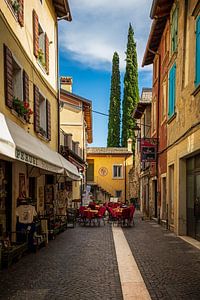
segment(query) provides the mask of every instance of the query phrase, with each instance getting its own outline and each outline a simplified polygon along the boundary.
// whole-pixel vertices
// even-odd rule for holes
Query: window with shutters
[[[195,86],[197,87],[200,83],[200,16],[198,16],[196,22],[196,71]]]
[[[12,113],[17,116],[24,122],[30,122],[30,118],[33,112],[29,105],[29,77],[25,70],[22,69],[22,68],[14,57],[10,49],[4,44],[4,69],[5,91],[5,101],[6,105],[10,108]]]
[[[168,101],[168,117],[170,118],[175,114],[176,90],[176,64],[174,64],[170,70],[169,73],[169,84]]]
[[[43,68],[44,71],[48,74],[49,74],[49,40],[47,35],[43,29],[42,28],[41,24],[40,24],[38,16],[35,10],[33,10],[33,51],[36,58],[39,63]]]
[[[5,0],[8,4],[8,5],[16,19],[22,27],[24,24],[24,0]]]
[[[113,165],[113,178],[122,178],[122,165]]]
[[[34,128],[35,132],[40,134],[40,135],[46,139],[51,140],[51,109],[50,102],[46,98],[40,91],[36,85],[34,85]]]
[[[178,9],[176,6],[173,11],[172,9],[171,22],[171,54],[173,54],[176,50],[177,52],[178,38]]]

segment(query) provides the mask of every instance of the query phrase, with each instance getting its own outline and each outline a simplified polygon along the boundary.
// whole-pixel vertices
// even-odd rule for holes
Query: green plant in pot
[[[16,14],[19,13],[20,9],[20,6],[19,1],[15,0],[12,0],[12,3],[11,1],[13,9]]]
[[[41,48],[39,48],[38,53],[38,58],[40,62],[42,65],[43,66],[45,66],[44,52],[43,51]]]

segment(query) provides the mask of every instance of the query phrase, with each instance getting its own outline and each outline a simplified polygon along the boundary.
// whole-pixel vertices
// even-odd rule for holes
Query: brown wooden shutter
[[[39,106],[40,102],[39,95],[39,90],[37,86],[35,84],[34,86],[34,130],[37,132],[41,131],[40,130],[40,113]]]
[[[48,75],[49,73],[49,40],[47,35],[45,32],[45,55],[46,69]]]
[[[20,25],[23,26],[24,26],[24,0],[18,0],[20,7],[18,15],[18,20]]]
[[[34,9],[33,11],[33,46],[34,54],[37,58],[38,57],[39,43],[39,21],[38,16],[35,11]]]
[[[24,69],[23,71],[23,101],[25,102],[29,102],[29,78],[26,72],[25,71]]]
[[[5,45],[4,46],[4,69],[5,93],[5,99],[6,105],[10,108],[12,108],[14,92],[13,89],[13,60],[12,53],[9,48]]]
[[[51,139],[51,106],[49,101],[47,100],[46,99],[47,111],[47,137],[50,141]]]

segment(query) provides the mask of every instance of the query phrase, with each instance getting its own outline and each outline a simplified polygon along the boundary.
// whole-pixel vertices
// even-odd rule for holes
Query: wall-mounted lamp
[[[139,133],[141,130],[141,128],[136,124],[134,128],[133,127],[134,133],[134,135],[136,139],[138,138],[139,134]]]

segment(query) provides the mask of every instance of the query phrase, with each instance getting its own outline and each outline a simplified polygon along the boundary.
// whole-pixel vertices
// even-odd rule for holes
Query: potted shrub
[[[12,0],[11,4],[14,11],[16,15],[17,14],[18,14],[20,10],[20,5],[18,1],[19,0]]]

